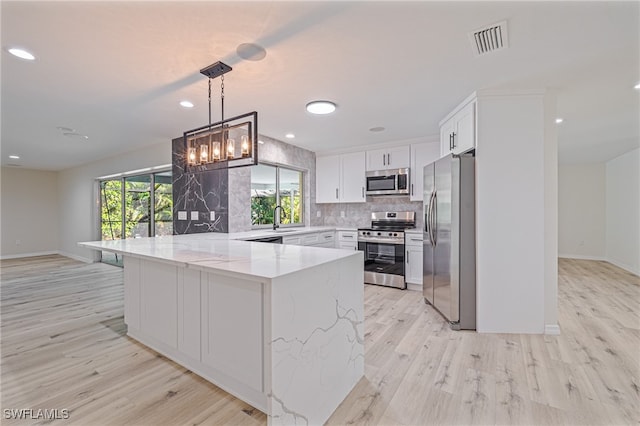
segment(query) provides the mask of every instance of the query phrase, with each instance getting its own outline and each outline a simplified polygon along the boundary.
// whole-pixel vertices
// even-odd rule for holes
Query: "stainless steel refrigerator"
[[[436,308],[450,322],[452,329],[468,329],[475,330],[476,326],[475,199],[475,164],[473,154],[446,156],[424,167],[424,198],[423,257],[423,293],[425,300]]]

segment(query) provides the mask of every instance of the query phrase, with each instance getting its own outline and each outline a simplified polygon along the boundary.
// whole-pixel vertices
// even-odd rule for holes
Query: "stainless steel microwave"
[[[366,172],[366,195],[409,195],[409,168],[400,168],[402,169],[397,169]]]

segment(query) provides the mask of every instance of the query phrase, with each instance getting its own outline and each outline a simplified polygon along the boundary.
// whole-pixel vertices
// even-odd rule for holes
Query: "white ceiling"
[[[1,2],[2,92],[1,164],[15,163],[27,168],[59,170],[162,142],[166,143],[186,130],[207,124],[207,80],[198,70],[221,59],[235,69],[225,76],[226,117],[254,110],[259,112],[259,132],[283,141],[285,132],[297,134],[292,143],[316,152],[438,135],[438,122],[475,88],[554,88],[558,94],[558,115],[566,119],[559,129],[559,150],[561,162],[602,162],[639,146],[639,92],[632,87],[640,81],[639,2],[98,2]],[[510,48],[479,57],[474,56],[468,36],[469,31],[507,19]],[[234,51],[239,44],[249,42],[261,44],[267,51],[266,59],[256,62],[241,60]],[[310,116],[303,107],[313,99],[331,99],[339,105],[331,116]],[[14,58],[5,49],[15,46],[25,47],[37,57],[31,62]],[[90,138],[67,138],[56,127],[69,127]],[[219,78],[214,84],[214,120],[219,118]],[[177,105],[183,99],[191,100],[195,105],[190,111]],[[367,129],[383,125],[386,131],[374,134]],[[22,156],[19,161],[7,159],[10,153]]]

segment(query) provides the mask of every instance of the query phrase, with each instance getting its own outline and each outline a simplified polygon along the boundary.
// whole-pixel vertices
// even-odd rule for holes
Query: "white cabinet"
[[[410,201],[423,201],[423,167],[435,161],[440,158],[440,143],[436,141],[411,145],[410,187]]]
[[[200,343],[201,341],[201,272],[196,270],[185,268],[178,268],[177,318],[178,336],[178,350],[196,360],[200,361],[201,351]]]
[[[203,272],[202,277],[201,321],[202,333],[202,349],[201,362],[208,367],[223,372],[256,392],[262,392],[263,388],[263,303],[264,293],[263,284],[259,282]]]
[[[155,339],[177,350],[178,333],[177,318],[177,267],[172,265],[158,262],[140,261],[140,297],[141,303],[140,330]]]
[[[354,153],[322,157],[316,157],[316,203],[346,203],[365,202],[365,152]]]
[[[331,248],[335,248],[335,231],[325,231],[306,234],[283,237],[283,244],[290,245],[297,245],[321,247]]]
[[[468,98],[449,114],[445,119],[440,122],[440,133],[441,155],[443,157],[451,153],[458,154],[474,149],[476,146],[476,102],[475,98]]]
[[[366,170],[369,171],[384,170],[400,168],[408,168],[410,165],[410,153],[409,146],[401,146],[396,147],[367,151],[366,154]]]
[[[420,290],[422,289],[423,277],[423,240],[422,233],[416,232],[405,232],[405,247],[406,251],[405,256],[405,280],[407,283],[409,289]]]
[[[357,230],[341,230],[337,231],[338,237],[337,236],[336,246],[337,248],[349,250],[354,250],[354,251],[358,249],[357,240]]]

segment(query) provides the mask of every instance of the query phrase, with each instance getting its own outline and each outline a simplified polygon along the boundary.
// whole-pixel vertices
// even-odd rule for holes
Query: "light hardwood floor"
[[[420,293],[373,286],[365,286],[366,375],[332,416],[327,424],[429,425],[434,424],[626,425],[640,423],[640,279],[605,262],[561,260],[559,264],[559,311],[561,336],[525,335],[487,335],[463,331],[453,332],[430,306],[424,304]],[[37,258],[1,261],[1,408],[69,409],[69,420],[55,420],[52,424],[104,425],[266,424],[265,415],[126,336],[123,320],[122,269],[102,264],[83,264],[57,255]],[[1,419],[3,424],[48,423]]]

